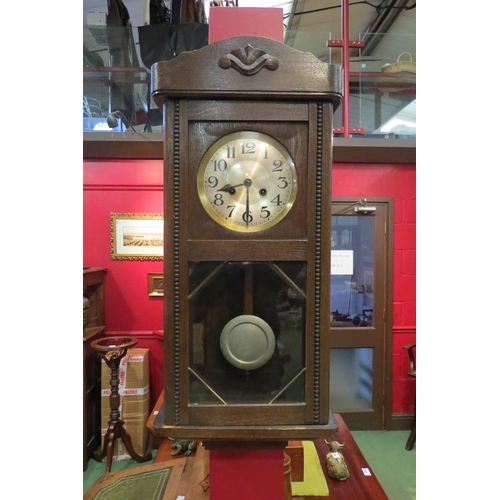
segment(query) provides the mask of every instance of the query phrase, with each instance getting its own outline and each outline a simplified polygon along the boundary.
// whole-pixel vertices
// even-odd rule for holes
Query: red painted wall
[[[150,396],[151,411],[163,388],[163,345],[162,338],[152,332],[163,329],[163,302],[161,297],[148,297],[148,272],[163,273],[163,261],[151,261],[112,260],[110,242],[110,216],[111,212],[124,213],[163,213],[163,162],[159,160],[150,161],[130,160],[124,161],[108,160],[106,161],[85,161],[83,168],[83,246],[84,266],[107,267],[107,272],[104,293],[106,334],[111,335],[134,335],[138,340],[137,347],[150,349]]]
[[[392,361],[393,367],[392,414],[410,414],[414,412],[415,392],[415,380],[407,376],[408,366],[408,355],[401,347],[415,341],[416,334],[416,164],[397,165],[334,164],[332,174],[332,196],[351,196],[360,198],[381,197],[392,197],[394,201],[394,264],[393,287],[393,314]]]
[[[83,244],[84,266],[100,266],[108,268],[105,286],[105,319],[107,330],[116,331],[151,331],[163,328],[162,298],[148,296],[148,272],[163,273],[163,261],[151,261],[112,260],[110,246],[110,216],[111,212],[124,213],[163,213],[163,161],[128,161],[84,161],[83,234]]]
[[[148,272],[163,273],[163,261],[142,261],[112,260],[110,249],[110,212],[127,213],[163,213],[163,162],[159,160],[85,160],[83,167],[83,244],[84,266],[106,267],[108,271],[105,286],[105,322],[108,335],[124,334],[137,336],[138,346],[150,348],[150,370],[151,404],[155,403],[163,387],[163,347],[161,336],[155,335],[155,331],[163,329],[163,302],[161,298],[148,297]],[[393,341],[393,414],[414,412],[415,381],[406,376],[408,364],[403,346],[415,340],[416,332],[416,172],[415,165],[380,165],[333,164],[332,196],[379,197],[393,197],[395,214],[394,241]]]

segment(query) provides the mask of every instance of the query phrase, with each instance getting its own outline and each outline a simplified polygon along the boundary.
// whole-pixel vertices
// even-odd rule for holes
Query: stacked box
[[[127,355],[121,359],[119,370],[120,418],[124,421],[127,432],[131,437],[133,450],[140,455],[144,454],[147,444],[148,432],[146,425],[149,415],[150,398],[149,391],[149,349],[137,348],[128,349]],[[101,413],[101,427],[102,443],[104,443],[104,438],[107,431],[110,418],[110,369],[102,359]],[[123,444],[121,439],[117,439],[114,444],[113,455],[113,461],[123,460],[132,458]]]
[[[285,451],[291,459],[291,478],[292,482],[304,482],[304,449],[302,441],[288,441]]]

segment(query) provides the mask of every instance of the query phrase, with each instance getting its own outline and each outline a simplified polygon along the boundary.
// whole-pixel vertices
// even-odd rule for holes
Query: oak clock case
[[[152,66],[152,94],[163,111],[165,124],[164,282],[165,324],[165,402],[152,428],[157,436],[195,438],[213,442],[244,440],[273,442],[318,437],[333,429],[329,407],[329,353],[326,347],[329,328],[329,283],[331,156],[332,105],[340,103],[341,73],[309,54],[299,52],[273,40],[259,37],[234,37]]]

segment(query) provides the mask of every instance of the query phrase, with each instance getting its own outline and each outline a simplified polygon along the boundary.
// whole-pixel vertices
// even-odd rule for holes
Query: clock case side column
[[[176,108],[174,127],[176,135],[179,139],[179,144],[175,146],[178,150],[179,159],[178,178],[179,184],[174,187],[174,204],[178,209],[176,215],[179,224],[178,231],[174,233],[174,237],[178,242],[177,268],[174,270],[178,280],[173,286],[178,290],[178,300],[175,304],[175,308],[178,313],[178,323],[179,333],[178,352],[180,359],[180,372],[178,378],[177,398],[174,402],[175,407],[179,414],[178,424],[186,426],[188,422],[188,414],[181,409],[188,407],[189,376],[188,371],[188,345],[189,341],[187,332],[189,332],[188,305],[186,298],[189,294],[188,232],[188,226],[187,222],[189,198],[189,152],[190,145],[188,129],[188,101],[182,99]]]
[[[185,221],[187,193],[187,164],[189,143],[186,128],[179,125],[187,122],[187,103],[183,101],[166,99],[163,108],[165,133],[164,168],[164,337],[164,407],[163,412],[164,424],[170,426],[185,425],[186,417],[182,415],[181,406],[187,404],[187,394],[188,382],[187,373],[180,354],[187,351],[187,336],[182,334],[188,327],[187,308],[181,297],[187,297],[187,277],[188,273],[187,252],[187,231]]]
[[[329,324],[330,224],[332,140],[332,124],[333,108],[331,102],[317,101],[309,103],[309,125],[308,138],[310,144],[308,160],[309,167],[308,172],[310,186],[308,204],[308,240],[315,243],[309,246],[308,286],[307,295],[310,299],[307,303],[307,315],[308,321],[306,327],[309,331],[306,349],[307,365],[314,369],[307,374],[307,405],[308,409],[307,420],[313,424],[326,424],[330,419],[329,398],[329,370],[319,367],[329,368],[329,350],[324,346],[328,346]]]
[[[318,348],[321,367],[327,367],[320,375],[320,414],[323,416],[331,414],[329,398],[330,364],[329,336],[330,332],[330,276],[331,254],[331,198],[332,164],[333,128],[333,116],[334,108],[332,102],[320,102],[318,106],[322,111],[321,131],[322,141],[317,143],[321,149],[320,160],[322,164],[322,177],[321,181],[322,197],[321,203],[322,207],[321,219],[321,253],[322,257],[320,270],[321,282],[321,293],[320,314],[321,330]]]
[[[180,368],[177,361],[178,357],[175,353],[179,346],[178,312],[175,305],[178,299],[178,293],[174,286],[174,271],[178,258],[175,252],[175,242],[174,233],[171,229],[172,224],[177,225],[178,221],[174,219],[176,211],[173,194],[176,183],[176,172],[179,166],[178,150],[177,146],[178,142],[174,128],[175,116],[175,111],[178,106],[178,101],[165,99],[163,104],[164,130],[164,241],[164,377],[164,418],[166,422],[175,422],[179,417],[174,404],[175,395],[179,381]]]

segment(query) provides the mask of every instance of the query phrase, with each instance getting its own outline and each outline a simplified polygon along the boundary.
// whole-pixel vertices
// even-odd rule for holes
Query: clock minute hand
[[[251,179],[245,179],[244,184],[246,188],[246,206],[245,217],[244,219],[246,223],[247,228],[248,226],[250,217],[249,208],[249,189],[252,184],[252,183]]]

